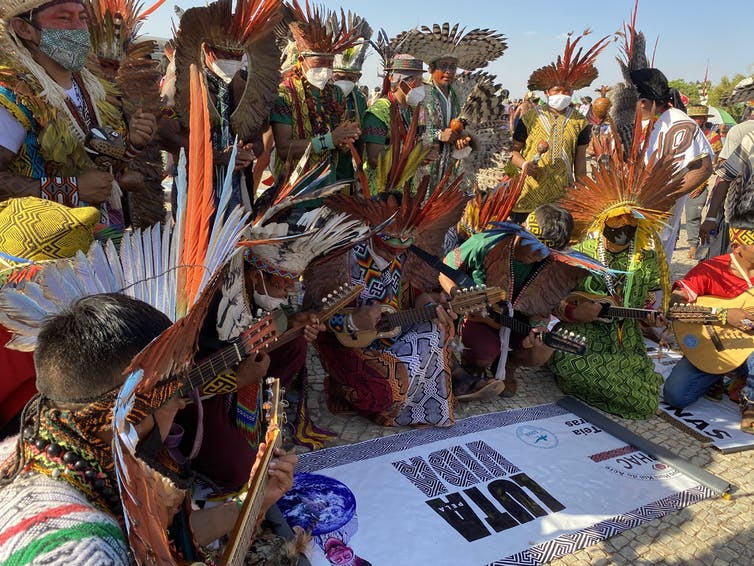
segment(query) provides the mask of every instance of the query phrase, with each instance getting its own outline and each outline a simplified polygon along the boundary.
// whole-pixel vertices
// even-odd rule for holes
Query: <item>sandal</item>
[[[754,402],[750,401],[743,395],[741,395],[741,412],[742,418],[740,427],[742,432],[750,434],[754,434]]]
[[[708,391],[703,395],[708,399],[717,402],[723,400],[724,391],[724,387],[723,378],[721,377],[709,387]]]

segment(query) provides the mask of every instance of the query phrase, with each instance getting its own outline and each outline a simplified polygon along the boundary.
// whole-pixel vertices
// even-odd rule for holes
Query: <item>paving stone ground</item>
[[[718,497],[703,501],[551,562],[555,566],[598,565],[664,565],[683,566],[754,565],[754,452],[742,452],[725,455],[718,452],[656,416],[644,421],[633,421],[607,415],[611,419],[633,432],[671,451],[677,455],[737,486],[732,498],[728,500]],[[317,425],[337,433],[338,437],[327,446],[349,444],[397,433],[407,429],[380,427],[359,416],[334,416],[326,408],[323,387],[324,372],[315,354],[310,353],[309,362],[310,391],[309,406],[313,420]],[[490,401],[459,404],[455,413],[458,419],[481,414],[554,402],[563,396],[549,370],[526,370],[520,372],[518,394],[512,398],[500,398]],[[688,248],[683,229],[671,267],[672,278],[681,277],[695,262],[686,258]]]

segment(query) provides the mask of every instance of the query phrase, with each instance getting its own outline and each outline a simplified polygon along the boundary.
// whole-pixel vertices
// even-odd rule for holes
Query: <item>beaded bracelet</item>
[[[717,315],[719,320],[722,325],[726,325],[727,323],[727,318],[728,310],[727,308],[723,308],[718,311]]]

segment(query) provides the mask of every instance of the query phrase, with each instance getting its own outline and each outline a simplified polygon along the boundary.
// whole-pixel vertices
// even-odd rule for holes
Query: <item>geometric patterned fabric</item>
[[[587,338],[588,350],[586,355],[580,356],[556,351],[549,361],[548,365],[564,393],[575,396],[587,403],[604,411],[629,419],[647,419],[657,411],[662,378],[655,370],[654,363],[647,355],[641,328],[638,319],[616,319],[611,322],[560,323],[564,329],[578,333]],[[620,304],[624,304],[625,277],[633,277],[633,282],[627,306],[631,308],[646,308],[647,294],[659,288],[659,276],[657,256],[653,250],[644,250],[638,268],[634,272],[616,277],[616,288]],[[605,251],[605,262],[611,269],[626,272],[629,261],[629,250],[614,254]],[[599,295],[607,295],[607,289],[603,278],[589,275],[580,286],[580,290]],[[592,238],[575,247],[590,256],[597,257],[596,242]]]
[[[100,220],[100,211],[94,207],[71,208],[55,202],[34,197],[22,197],[0,202],[0,251],[19,257],[37,261],[72,257],[79,250],[88,251],[93,239],[93,228]]]

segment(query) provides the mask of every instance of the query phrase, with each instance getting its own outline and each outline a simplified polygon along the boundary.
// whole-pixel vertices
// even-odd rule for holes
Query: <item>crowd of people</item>
[[[266,477],[251,528],[260,542],[276,520],[275,503],[292,485],[296,454],[266,443],[263,417],[265,378],[277,377],[292,404],[292,442],[316,450],[334,437],[314,424],[307,411],[307,350],[314,348],[325,370],[326,405],[332,413],[356,413],[383,426],[454,426],[456,403],[517,395],[519,367],[549,367],[563,392],[623,418],[646,419],[656,413],[660,399],[683,408],[725,382],[741,406],[741,430],[754,434],[754,354],[725,374],[683,358],[664,383],[646,352],[645,338],[668,326],[668,309],[713,296],[731,301],[712,324],[746,334],[754,331],[754,309],[745,299],[754,285],[754,119],[724,131],[712,129],[706,104],[686,106],[664,74],[639,55],[640,32],[627,25],[621,66],[624,82],[612,88],[613,100],[572,97],[597,79],[596,59],[611,39],[568,35],[563,55],[532,72],[520,102],[481,68],[504,54],[507,39],[499,32],[440,24],[406,30],[391,40],[355,14],[280,0],[220,0],[185,11],[165,52],[166,70],[138,34],[140,4],[112,14],[110,4],[85,0],[7,0],[0,8],[0,337],[3,341],[0,424],[15,446],[0,467],[0,563],[60,563],[84,556],[99,564],[203,562],[232,544],[246,520],[236,498],[256,473]],[[710,255],[678,282],[669,278],[684,210],[690,257],[697,258],[713,239]],[[382,57],[384,84],[372,92],[359,82],[367,49]],[[751,80],[734,89],[728,101],[752,108]],[[273,321],[279,342],[264,337],[263,321]],[[182,275],[203,264],[203,276]]]

